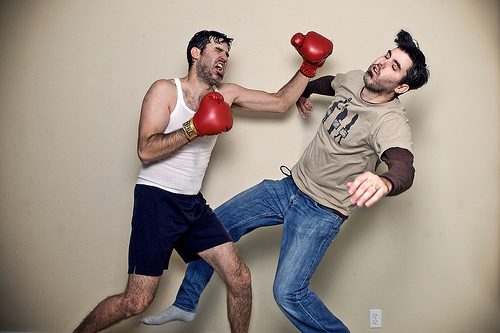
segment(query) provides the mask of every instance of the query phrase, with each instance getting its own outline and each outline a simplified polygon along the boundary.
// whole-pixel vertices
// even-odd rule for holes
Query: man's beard
[[[390,91],[392,91],[383,84],[383,82],[377,81],[376,80],[370,81],[371,77],[372,78],[369,72],[370,71],[365,72],[365,73],[363,77],[365,88],[367,90],[373,93],[380,94],[386,93]]]
[[[219,75],[217,72],[216,76],[212,75],[210,66],[209,66],[205,64],[200,64],[202,65],[197,68],[197,75],[200,80],[210,86],[213,86],[221,82],[223,78],[223,75]]]

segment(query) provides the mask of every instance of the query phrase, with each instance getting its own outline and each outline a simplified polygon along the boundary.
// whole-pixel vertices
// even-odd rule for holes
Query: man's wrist
[[[393,188],[393,186],[392,182],[388,179],[382,176],[383,177],[380,177],[382,181],[383,181],[386,186],[388,190],[387,194],[391,193]]]
[[[197,131],[192,122],[192,119],[189,120],[183,123],[182,129],[184,134],[188,140],[189,141],[191,141],[195,139],[198,135]]]

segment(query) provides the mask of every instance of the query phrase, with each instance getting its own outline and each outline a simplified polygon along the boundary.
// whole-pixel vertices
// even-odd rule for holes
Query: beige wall
[[[498,332],[500,307],[499,274],[499,104],[499,2],[495,0],[411,0],[345,1],[317,0],[307,6],[304,1],[277,0],[237,1],[2,1],[0,5],[0,248],[0,331],[69,332],[102,297],[121,291],[126,281],[127,252],[133,188],[139,163],[135,153],[137,124],[142,97],[153,80],[186,74],[185,47],[193,33],[204,28],[222,30],[235,38],[226,80],[274,92],[286,82],[301,62],[288,40],[296,32],[317,31],[333,39],[336,51],[319,73],[326,74],[367,67],[373,59],[394,46],[392,40],[401,27],[411,32],[426,52],[432,75],[428,86],[402,97],[408,109],[414,131],[417,177],[413,188],[399,197],[388,199],[373,208],[360,210],[346,224],[312,280],[312,287],[353,332],[368,332],[368,309],[383,309],[383,328],[376,332],[401,333],[483,333]],[[292,110],[286,115],[249,115],[236,109],[234,130],[221,136],[202,190],[214,207],[237,192],[265,178],[278,178],[280,164],[292,165],[314,133],[328,100],[316,97],[316,114],[304,121]],[[238,244],[253,274],[254,302],[251,332],[294,332],[273,301],[271,289],[278,251],[280,227],[256,231]],[[217,277],[203,295],[196,321],[159,328],[139,326],[137,317],[117,326],[109,332],[228,332],[223,285]],[[185,266],[175,254],[148,315],[172,303]]]

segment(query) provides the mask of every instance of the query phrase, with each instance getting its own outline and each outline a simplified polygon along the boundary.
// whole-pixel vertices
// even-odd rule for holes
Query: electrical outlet
[[[380,309],[370,309],[369,312],[369,327],[372,328],[381,328],[382,326],[382,310]]]

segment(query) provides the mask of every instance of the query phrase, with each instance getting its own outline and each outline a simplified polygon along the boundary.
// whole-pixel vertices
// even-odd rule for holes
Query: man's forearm
[[[182,129],[178,130],[168,134],[158,133],[151,136],[150,137],[140,141],[138,145],[138,154],[139,158],[144,165],[160,160],[164,159],[184,145],[189,142]]]
[[[275,94],[280,100],[284,110],[288,110],[299,98],[302,94],[304,90],[307,86],[309,82],[309,78],[302,74],[301,72],[297,71],[297,73],[293,76],[291,80],[289,81]]]

